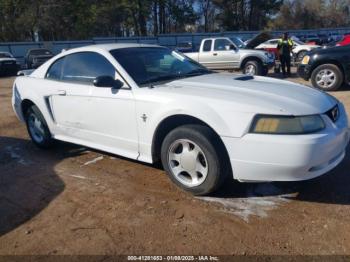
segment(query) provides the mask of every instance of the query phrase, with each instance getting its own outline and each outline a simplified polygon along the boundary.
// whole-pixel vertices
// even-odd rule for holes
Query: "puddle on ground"
[[[291,200],[297,196],[297,193],[293,193],[283,194],[283,190],[270,183],[264,183],[262,184],[255,184],[248,188],[246,192],[246,196],[244,197],[220,198],[222,197],[198,197],[200,200],[219,204],[221,206],[220,210],[224,212],[233,214],[248,222],[251,216],[255,216],[263,218],[268,217],[268,212],[279,207],[280,206],[291,201]]]

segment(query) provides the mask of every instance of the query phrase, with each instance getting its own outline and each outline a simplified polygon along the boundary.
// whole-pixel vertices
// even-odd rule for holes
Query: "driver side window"
[[[46,74],[46,78],[50,79],[70,82],[74,82],[87,84],[91,84],[96,77],[101,76],[110,76],[115,79],[116,74],[116,70],[112,64],[104,57],[98,53],[90,52],[81,52],[77,53],[71,54],[59,59],[53,63]]]
[[[215,39],[214,50],[215,51],[226,51],[230,49],[225,48],[228,46],[229,48],[231,44],[232,46],[232,43],[226,39],[217,39],[216,41]]]

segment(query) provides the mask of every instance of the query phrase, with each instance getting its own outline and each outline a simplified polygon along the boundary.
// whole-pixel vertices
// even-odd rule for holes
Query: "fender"
[[[261,63],[262,66],[263,64],[263,59],[260,57],[256,55],[248,55],[242,60],[241,61],[241,62],[239,66],[242,70],[242,68],[248,60],[249,61],[257,61]]]
[[[250,125],[247,121],[246,113],[242,113],[232,112],[232,114],[225,109],[221,112],[217,111],[205,104],[200,102],[196,102],[194,107],[193,103],[190,104],[182,101],[181,108],[175,100],[167,103],[165,101],[156,108],[162,107],[162,110],[153,110],[146,124],[141,120],[139,120],[139,149],[140,155],[139,160],[151,163],[153,162],[152,157],[152,147],[157,129],[163,121],[172,116],[181,115],[195,118],[204,123],[214,130],[220,137],[241,137],[246,132],[245,127]],[[232,121],[232,125],[228,125],[226,120],[224,119],[229,116],[238,121]]]

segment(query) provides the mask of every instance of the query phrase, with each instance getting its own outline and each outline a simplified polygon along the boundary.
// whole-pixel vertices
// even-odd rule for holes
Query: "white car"
[[[302,59],[308,51],[310,51],[313,49],[321,47],[318,45],[305,44],[299,40],[293,39],[294,45],[292,51],[293,55],[296,59],[296,61],[301,61]],[[271,39],[257,46],[255,49],[277,49],[278,39]]]
[[[171,179],[182,188],[198,195],[208,194],[217,189],[227,178],[242,181],[293,181],[309,179],[322,175],[338,165],[344,157],[346,146],[349,140],[349,131],[346,113],[342,104],[331,96],[318,90],[289,82],[269,78],[212,72],[183,55],[160,46],[133,44],[108,44],[71,49],[52,58],[28,76],[20,76],[15,80],[13,88],[13,107],[19,119],[26,123],[30,137],[37,146],[45,148],[51,146],[55,139],[78,144],[149,163],[153,163],[161,159],[164,168]]]

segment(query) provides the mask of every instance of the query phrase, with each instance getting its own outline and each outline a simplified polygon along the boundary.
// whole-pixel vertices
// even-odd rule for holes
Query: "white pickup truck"
[[[186,56],[200,63],[210,69],[229,69],[242,70],[244,74],[255,75],[265,75],[268,73],[268,69],[274,65],[274,61],[275,59],[274,54],[264,51],[240,48],[235,45],[231,39],[224,37],[218,38],[207,38],[202,40],[200,47],[199,52],[185,53]]]

